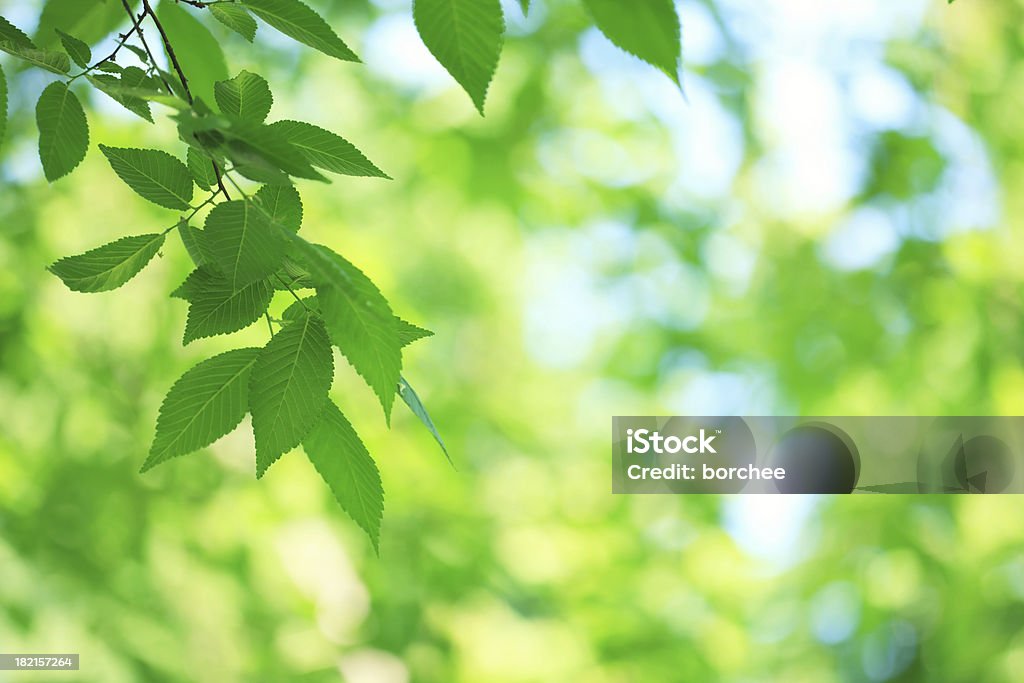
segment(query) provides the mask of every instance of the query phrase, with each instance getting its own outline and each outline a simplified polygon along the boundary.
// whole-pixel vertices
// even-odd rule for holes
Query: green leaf
[[[91,51],[88,44],[58,29],[57,31],[63,47],[75,64],[83,68],[87,68],[91,60]]]
[[[5,136],[7,123],[8,87],[6,77],[1,67],[0,69],[0,149],[2,147]]]
[[[250,374],[261,350],[254,348],[243,348],[223,353],[200,363],[188,371],[171,387],[162,404],[157,422],[156,434],[147,459],[141,469],[142,473],[171,458],[186,454],[207,446],[231,431],[240,423],[248,409]]]
[[[249,42],[253,42],[257,28],[256,21],[246,10],[234,3],[219,3],[208,6],[213,17],[223,25],[239,34]]]
[[[415,0],[413,8],[414,19],[418,32],[429,50],[470,96],[482,116],[488,87],[497,66],[503,43],[504,21],[500,0]]]
[[[82,292],[97,292],[113,290],[123,285],[141,271],[159,250],[165,240],[163,234],[148,234],[144,235],[125,237],[79,255],[62,258],[50,266],[49,270],[59,277],[71,290]]]
[[[107,36],[127,20],[126,14],[120,0],[100,2],[93,0],[47,0],[40,16],[36,37],[36,41],[40,47],[49,47],[58,43],[59,38],[55,30],[57,27],[78,37],[88,44],[93,44]],[[130,5],[138,5],[137,0],[131,0]]]
[[[111,147],[100,144],[100,148],[119,177],[140,196],[158,205],[169,209],[180,210],[189,210],[194,189],[192,178],[186,166],[174,156],[162,151]]]
[[[288,36],[323,53],[341,60],[359,62],[358,58],[338,36],[322,17],[299,0],[240,0],[242,4],[268,24]]]
[[[309,163],[318,168],[345,175],[390,178],[365,157],[356,147],[338,135],[309,123],[287,120],[274,122],[269,127],[279,133],[293,145],[299,149]]]
[[[400,318],[396,318],[396,332],[399,342],[403,347],[423,338],[433,336],[433,332],[408,322]]]
[[[196,148],[190,146],[187,150],[187,166],[195,183],[202,189],[208,189],[216,185],[217,181],[213,166],[212,160]]]
[[[180,64],[187,78],[189,89],[194,97],[202,99],[208,106],[214,103],[214,84],[218,81],[226,80],[230,76],[224,55],[218,41],[203,24],[182,7],[173,2],[160,2],[156,12],[166,32]],[[176,73],[172,78],[177,79]]]
[[[284,310],[281,316],[282,321],[286,323],[298,321],[310,313],[319,314],[319,305],[316,296],[314,295],[295,301]]]
[[[321,420],[302,441],[307,456],[331,490],[334,496],[346,513],[367,533],[376,551],[379,552],[379,534],[383,510],[383,486],[375,463],[355,431],[338,407],[333,402],[328,401]]]
[[[212,263],[212,258],[207,244],[205,231],[190,225],[184,220],[178,224],[177,228],[183,244],[194,263],[198,266],[206,265]]]
[[[134,53],[141,62],[145,64],[149,64],[149,56],[144,49],[137,46],[125,43],[124,48]]]
[[[301,199],[297,190],[292,185],[263,185],[253,198],[267,215],[271,223],[278,225],[292,232],[297,232],[301,225],[303,210]]]
[[[36,108],[36,118],[40,136],[39,143],[39,154],[45,176],[51,183],[69,173],[84,159],[88,147],[89,137],[88,126],[84,111],[78,99],[65,83],[56,81],[46,87],[39,98]]]
[[[319,420],[328,399],[328,393],[333,377],[333,358],[327,333],[321,320],[313,316],[306,316],[303,320],[285,326],[271,339],[260,353],[251,377],[250,408],[256,443],[257,477],[261,477],[270,465],[282,455],[300,443]]]
[[[273,102],[273,98],[268,84],[263,78],[256,74],[243,70],[235,77],[228,80],[220,81],[215,84],[215,95],[217,104],[223,114],[236,117],[257,123],[262,123],[269,113]]]
[[[519,0],[520,6],[525,17],[528,13],[530,4],[530,0]]]
[[[600,31],[618,47],[661,70],[680,86],[678,71],[681,50],[681,33],[680,24],[673,0],[635,0],[625,3],[620,0],[583,0]]]
[[[311,244],[296,236],[294,240],[299,247],[300,253],[317,284],[317,299],[332,341],[340,350],[378,396],[388,422],[401,369],[401,344],[398,337],[396,319],[387,301],[373,283],[357,268],[341,256],[323,246]]]
[[[110,97],[133,113],[152,123],[153,121],[149,103],[139,96],[143,93],[156,95],[161,93],[137,87],[145,82],[138,80],[140,73],[143,78],[147,78],[142,70],[136,67],[129,67],[122,70],[121,78],[107,74],[87,74],[86,78],[99,90]],[[136,85],[128,85],[129,82]]]
[[[9,41],[0,41],[0,49],[21,59],[33,65],[54,73],[61,75],[67,74],[70,69],[70,59],[65,53],[38,49],[26,46],[22,44]]]
[[[232,123],[229,133],[231,137],[228,142],[228,154],[239,167],[240,173],[247,168],[260,168],[272,172],[281,172],[296,177],[320,180],[327,180],[313,168],[300,149],[289,142],[278,130],[266,125],[252,123],[236,119]],[[263,180],[258,176],[255,180]]]
[[[235,332],[250,325],[266,312],[274,293],[273,287],[265,280],[258,280],[235,292],[223,275],[207,267],[198,267],[175,293],[190,302],[183,342],[185,346],[196,339]]]
[[[233,291],[237,291],[255,281],[268,277],[279,267],[283,257],[285,242],[279,231],[273,229],[266,215],[247,200],[235,200],[217,204],[206,218],[205,231],[210,255],[225,275]]]
[[[403,400],[413,413],[430,432],[441,448],[449,463],[454,464],[440,435],[437,429],[418,396],[409,383],[403,377],[399,379],[398,392]]]
[[[20,29],[12,24],[4,17],[0,16],[0,42],[7,42],[20,47],[31,49],[35,49],[37,45]]]

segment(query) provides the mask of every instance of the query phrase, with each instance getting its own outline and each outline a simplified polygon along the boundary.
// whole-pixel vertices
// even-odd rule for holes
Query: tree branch
[[[180,80],[188,103],[193,105],[193,98],[188,85],[187,79],[181,67],[165,29],[153,10],[149,0],[142,0],[144,11],[153,21],[160,35],[170,61]],[[127,2],[127,0],[122,0],[122,2]]]

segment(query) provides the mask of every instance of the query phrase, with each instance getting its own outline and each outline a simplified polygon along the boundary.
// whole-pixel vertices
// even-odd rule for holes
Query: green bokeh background
[[[443,431],[458,470],[452,469],[412,415],[399,410],[389,431],[372,394],[342,360],[333,391],[380,465],[387,498],[379,559],[298,451],[255,481],[251,437],[243,427],[212,447],[139,476],[161,397],[183,370],[222,350],[266,341],[263,326],[181,347],[186,304],[166,296],[189,272],[188,257],[174,239],[142,274],[116,293],[81,295],[69,291],[44,268],[58,257],[175,222],[116,181],[94,143],[182,149],[166,116],[151,127],[96,95],[89,106],[92,146],[80,169],[49,187],[35,156],[34,98],[49,78],[2,60],[13,89],[0,192],[0,652],[81,652],[81,672],[0,674],[0,681],[443,683],[717,681],[1020,681],[1024,665],[1024,523],[1016,496],[611,497],[608,466],[610,417],[616,414],[1021,414],[1024,409],[1022,294],[1024,146],[1024,1],[732,1],[683,3],[685,100],[665,77],[617,52],[592,30],[576,1],[538,0],[527,21],[507,2],[510,33],[484,119],[416,43],[407,1],[314,3],[367,63],[345,64],[299,48],[262,26],[256,49],[212,23],[232,69],[265,74],[277,96],[271,118],[302,118],[344,134],[395,179],[303,184],[305,235],[344,254],[372,277],[402,316],[437,332],[406,350],[405,371]],[[0,0],[0,12],[28,29],[43,3]]]

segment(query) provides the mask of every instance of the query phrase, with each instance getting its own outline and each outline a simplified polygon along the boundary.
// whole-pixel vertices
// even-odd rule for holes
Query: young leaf
[[[183,342],[185,346],[196,339],[234,332],[250,325],[266,312],[274,293],[273,287],[265,280],[258,280],[235,292],[223,275],[206,267],[198,267],[175,293],[190,301]]]
[[[255,281],[271,275],[281,263],[285,244],[282,236],[271,225],[267,217],[261,210],[244,199],[218,203],[206,218],[205,231],[210,255],[225,275],[232,291],[237,291]]]
[[[88,146],[89,137],[88,126],[84,111],[78,99],[65,83],[57,81],[47,86],[43,91],[36,105],[36,119],[40,135],[39,144],[39,155],[47,181],[52,182],[69,173],[84,159]]]
[[[170,389],[161,406],[154,440],[148,457],[140,470],[144,472],[169,459],[195,451],[212,443],[232,430],[240,423],[248,409],[250,376],[260,350],[255,348],[243,348],[223,353],[200,363],[185,373]]]
[[[279,133],[293,145],[300,150],[310,164],[321,169],[345,175],[390,178],[365,157],[356,147],[338,135],[309,123],[287,120],[274,122],[269,127]]]
[[[70,71],[70,59],[65,53],[38,49],[7,40],[0,42],[0,49],[21,59],[33,65],[62,76]]]
[[[258,75],[247,71],[241,71],[236,77],[215,83],[215,95],[217,104],[223,114],[236,117],[257,123],[262,123],[269,113],[273,102],[273,98],[269,87],[266,81]]]
[[[257,28],[256,22],[246,10],[234,3],[217,3],[209,6],[212,16],[223,25],[239,34],[249,42],[253,42]]]
[[[388,422],[401,369],[401,346],[396,327],[396,320],[387,301],[373,283],[357,268],[341,256],[320,245],[312,245],[295,236],[301,253],[317,283],[317,299],[332,342],[336,345],[379,398]]]
[[[31,49],[35,49],[36,45],[33,42],[26,34],[17,27],[7,21],[4,17],[0,16],[0,42],[7,42],[19,47]]]
[[[201,99],[208,105],[212,105],[214,101],[214,83],[226,79],[230,76],[225,58],[218,41],[203,24],[181,6],[174,2],[162,1],[157,8],[156,12],[166,32],[180,64],[187,77],[188,86],[193,97]],[[171,84],[179,80],[176,72],[167,79]]]
[[[283,454],[299,444],[319,420],[328,399],[328,393],[333,377],[333,359],[329,340],[322,321],[314,316],[306,316],[303,320],[283,327],[267,344],[259,355],[251,377],[250,408],[256,443],[257,477],[261,477],[270,465]]]
[[[529,6],[530,4],[530,0],[519,0],[520,5],[524,16],[528,15]]]
[[[280,226],[292,232],[297,232],[301,225],[303,210],[301,199],[297,190],[291,185],[264,185],[256,194],[254,198],[269,218],[272,223]]]
[[[497,66],[503,42],[504,22],[500,0],[415,0],[413,10],[416,27],[425,45],[469,95],[482,116],[488,87]]]
[[[190,225],[184,220],[177,225],[179,235],[188,253],[197,267],[209,264],[213,261],[207,244],[205,231]]]
[[[162,207],[177,210],[187,210],[193,195],[193,185],[192,178],[186,166],[178,159],[163,151],[111,147],[100,144],[100,148],[115,172],[131,189],[144,198]]]
[[[376,551],[379,552],[379,534],[383,508],[383,486],[375,463],[355,431],[334,402],[328,401],[321,420],[302,441],[305,452],[317,471],[328,485],[337,501],[349,516],[367,533]]]
[[[161,234],[149,234],[137,236],[125,237],[82,254],[61,259],[50,266],[49,270],[59,277],[71,290],[82,292],[97,292],[113,290],[126,283],[145,267],[162,245],[165,237]]]
[[[191,174],[196,185],[203,189],[208,189],[214,186],[217,182],[211,159],[194,147],[190,146],[187,151],[187,166]]]
[[[338,36],[322,17],[299,0],[240,0],[242,4],[268,24],[288,36],[308,46],[341,60],[359,62],[358,58]]]
[[[409,383],[403,377],[399,379],[398,392],[400,396],[413,413],[430,432],[441,448],[449,463],[453,463],[441,436],[418,396]]]
[[[400,344],[404,347],[422,338],[433,336],[433,332],[408,322],[400,318],[396,318],[396,332]]]
[[[84,42],[58,29],[57,32],[64,48],[74,63],[83,68],[88,67],[91,60],[91,51],[88,45]]]
[[[626,3],[616,0],[583,0],[600,31],[618,47],[661,70],[680,86],[678,68],[681,51],[680,24],[673,0],[636,0]]]

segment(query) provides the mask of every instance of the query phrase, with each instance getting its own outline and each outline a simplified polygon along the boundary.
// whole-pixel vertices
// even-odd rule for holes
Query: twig
[[[149,15],[161,36],[162,41],[167,53],[168,57],[180,80],[188,103],[193,105],[193,98],[186,78],[164,28],[151,6],[149,0],[143,0],[144,13]],[[127,7],[127,0],[122,1]]]
[[[156,66],[157,62],[153,53],[150,49],[145,38],[140,18],[135,24],[140,41],[152,64]],[[131,19],[136,19],[127,0],[121,0],[123,7]],[[161,81],[168,92],[174,93],[169,84],[163,76],[163,74],[157,71]],[[148,4],[148,1],[144,0],[144,10],[140,17],[144,17],[147,13],[155,19]]]

